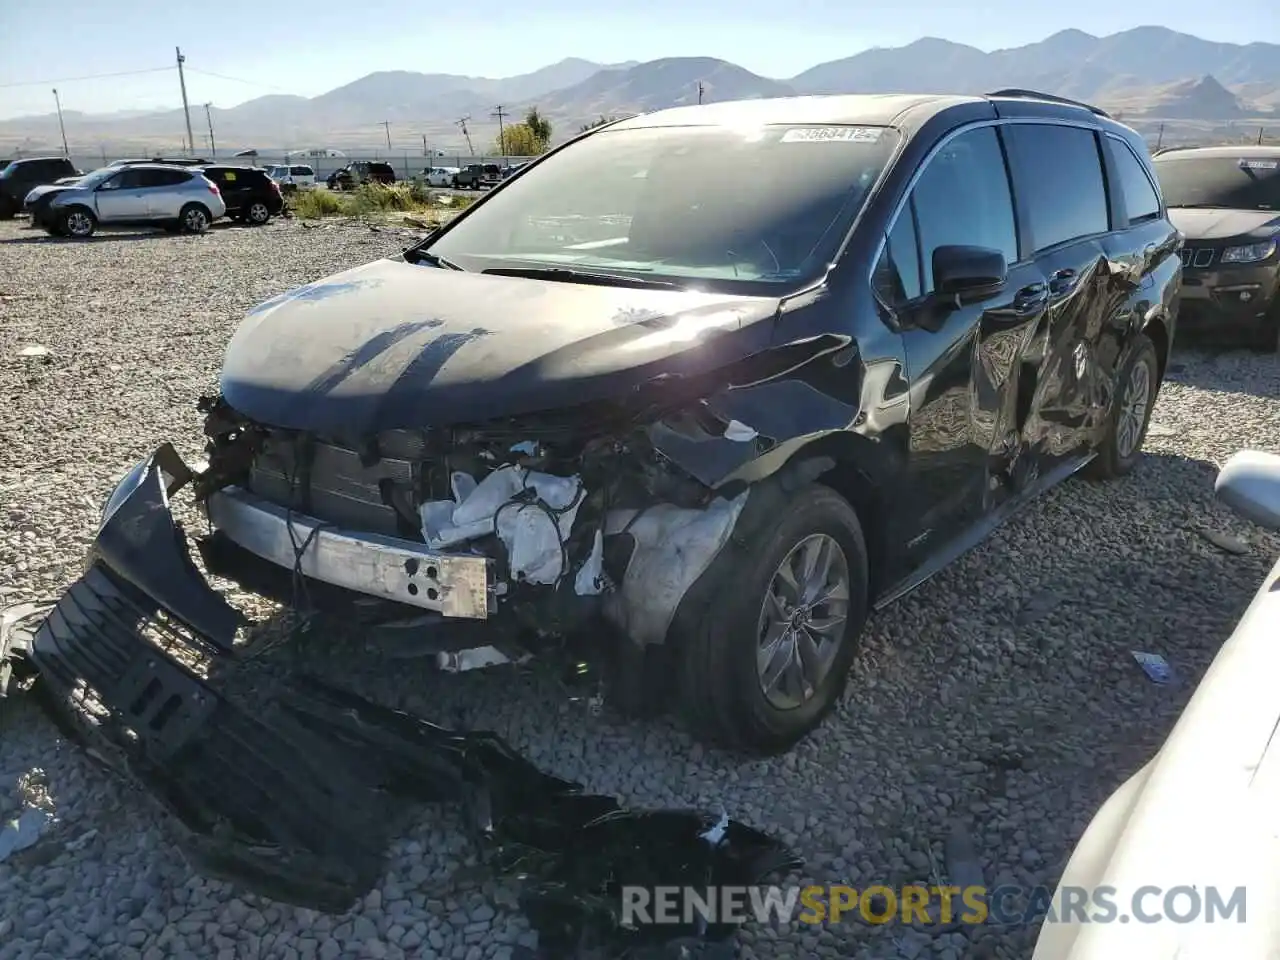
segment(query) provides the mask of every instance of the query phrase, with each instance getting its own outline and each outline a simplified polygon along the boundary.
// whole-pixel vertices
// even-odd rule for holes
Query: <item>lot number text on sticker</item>
[[[796,128],[788,130],[781,138],[781,143],[806,142],[877,142],[883,132],[878,128],[837,126],[835,127],[822,127]]]

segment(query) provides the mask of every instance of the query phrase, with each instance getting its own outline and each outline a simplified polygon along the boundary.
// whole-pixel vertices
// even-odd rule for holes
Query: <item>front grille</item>
[[[384,456],[367,466],[358,452],[338,445],[314,441],[306,442],[287,434],[270,434],[251,466],[248,489],[269,501],[342,527],[397,536],[415,535],[419,529],[414,522],[413,494],[418,474],[412,461]]]
[[[1183,248],[1181,252],[1183,266],[1203,269],[1212,266],[1217,252],[1214,248]]]

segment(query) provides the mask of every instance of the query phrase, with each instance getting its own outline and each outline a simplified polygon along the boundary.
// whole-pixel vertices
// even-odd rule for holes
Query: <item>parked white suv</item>
[[[55,197],[45,210],[41,223],[51,234],[82,238],[91,236],[99,225],[152,225],[192,233],[203,233],[214,220],[225,215],[226,207],[218,187],[198,170],[154,164],[98,169]]]
[[[289,188],[310,188],[316,185],[316,175],[312,166],[301,164],[292,164],[290,165],[271,165],[266,168],[268,176],[280,185],[283,190]]]
[[[436,167],[423,170],[422,176],[427,186],[432,187],[451,187],[455,176],[459,172],[457,167]]]

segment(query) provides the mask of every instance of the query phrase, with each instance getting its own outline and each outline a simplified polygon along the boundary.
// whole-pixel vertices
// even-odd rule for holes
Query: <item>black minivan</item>
[[[1181,272],[1179,248],[1142,138],[1095,108],[1023,90],[979,96],[838,96],[727,102],[662,110],[582,134],[480,199],[414,247],[277,296],[252,309],[226,349],[218,396],[202,400],[208,461],[192,487],[210,522],[200,546],[208,571],[290,600],[303,582],[384,609],[387,617],[466,626],[477,648],[532,652],[566,643],[608,665],[618,702],[648,709],[671,695],[699,737],[749,751],[780,752],[808,734],[842,700],[866,619],[978,544],[1017,509],[1077,472],[1114,478],[1136,467],[1175,333]],[[192,565],[176,569],[163,484],[140,487],[138,477],[184,475],[167,444],[123,480],[98,536],[128,536],[129,551],[98,550],[97,560],[180,622],[212,632],[204,648],[231,650],[236,619]],[[154,550],[127,524],[144,506]]]

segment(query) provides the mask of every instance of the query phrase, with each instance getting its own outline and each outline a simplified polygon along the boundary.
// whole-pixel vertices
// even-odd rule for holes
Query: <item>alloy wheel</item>
[[[90,215],[82,211],[76,211],[67,216],[66,225],[67,232],[74,236],[86,236],[91,232],[92,226],[92,221]]]
[[[1116,451],[1121,459],[1126,459],[1133,454],[1140,440],[1146,417],[1151,394],[1151,371],[1145,362],[1139,361],[1132,367],[1121,398],[1116,427]]]
[[[249,218],[252,222],[258,224],[265,223],[268,219],[270,214],[264,203],[256,202],[251,205],[248,212]]]
[[[189,231],[196,233],[203,232],[207,225],[207,218],[203,210],[197,208],[188,211],[184,220],[184,224]]]
[[[768,702],[777,709],[790,710],[807,703],[829,674],[845,634],[851,590],[848,560],[838,541],[825,534],[814,534],[801,541],[786,555],[771,579],[759,614],[757,668],[761,689]]]

